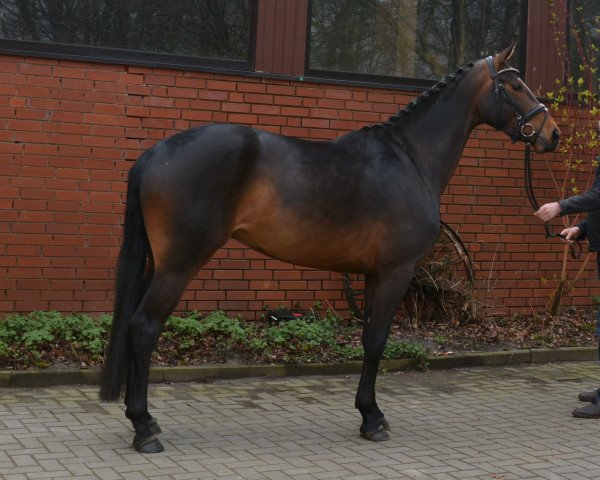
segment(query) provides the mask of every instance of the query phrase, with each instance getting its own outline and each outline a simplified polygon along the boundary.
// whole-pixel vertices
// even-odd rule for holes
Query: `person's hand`
[[[534,215],[544,222],[546,222],[559,215],[561,211],[561,208],[558,202],[551,202],[553,203],[548,203],[541,206],[539,210],[534,213]]]
[[[580,229],[578,226],[575,226],[564,229],[561,233],[561,235],[563,235],[565,239],[565,240],[569,241],[574,240],[578,238],[580,234]]]

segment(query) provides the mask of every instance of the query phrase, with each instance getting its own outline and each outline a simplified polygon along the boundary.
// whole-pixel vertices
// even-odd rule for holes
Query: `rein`
[[[500,96],[501,94],[513,109],[517,118],[517,128],[511,136],[513,142],[521,139],[526,143],[524,168],[527,197],[536,212],[540,207],[537,201],[533,190],[531,170],[531,144],[536,140],[543,128],[549,114],[546,106],[540,103],[536,106],[526,113],[522,113],[520,109],[513,100],[498,78],[501,74],[511,72],[519,75],[520,72],[516,69],[511,67],[497,71],[494,65],[492,56],[487,56],[486,60],[490,74],[494,82],[494,88],[497,116],[497,124],[501,126],[501,107]],[[577,259],[581,256],[582,250],[581,242],[576,240],[575,243],[570,243],[570,253],[573,258]],[[557,238],[566,239],[565,235],[558,233],[551,233],[550,229],[546,221],[544,223],[545,234],[546,238]],[[540,113],[544,113],[544,118],[537,132],[535,128],[529,121]]]
[[[526,142],[524,167],[525,183],[526,190],[529,201],[535,211],[539,210],[540,206],[536,199],[533,189],[531,170],[531,144]],[[582,246],[579,240],[569,243],[571,257],[574,259],[579,259],[582,253]],[[557,238],[566,239],[565,235],[558,233],[553,233],[551,232],[547,222],[544,222],[545,236],[547,238]]]

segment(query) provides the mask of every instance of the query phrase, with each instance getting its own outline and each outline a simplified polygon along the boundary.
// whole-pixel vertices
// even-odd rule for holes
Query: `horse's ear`
[[[513,54],[515,52],[517,44],[515,43],[498,53],[494,57],[494,62],[497,69],[500,70],[502,66],[506,64]]]

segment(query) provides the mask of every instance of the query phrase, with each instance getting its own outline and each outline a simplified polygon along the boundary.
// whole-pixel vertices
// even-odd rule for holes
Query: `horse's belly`
[[[362,233],[348,231],[330,232],[317,229],[291,227],[287,225],[278,224],[262,231],[250,230],[242,228],[234,231],[232,236],[244,244],[270,257],[296,265],[327,270],[349,272],[365,272],[372,271],[376,266],[380,251],[380,239],[375,238],[373,229]]]

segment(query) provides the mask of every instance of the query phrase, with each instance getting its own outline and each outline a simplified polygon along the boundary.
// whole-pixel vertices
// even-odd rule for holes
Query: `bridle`
[[[520,72],[516,69],[511,67],[497,71],[493,61],[492,56],[487,56],[486,60],[491,76],[494,81],[494,89],[497,117],[497,125],[501,126],[501,94],[515,112],[517,120],[517,128],[510,137],[513,142],[522,139],[528,146],[536,140],[543,128],[549,115],[547,107],[541,103],[534,107],[529,112],[523,113],[513,100],[504,86],[499,80],[499,76],[505,73],[511,72],[519,75]],[[538,132],[534,126],[528,122],[540,113],[544,113],[544,117]],[[535,98],[526,85],[524,85],[534,99]]]
[[[525,174],[526,191],[530,202],[536,212],[540,207],[536,199],[533,191],[531,171],[531,144],[536,140],[543,128],[549,115],[547,107],[541,103],[534,107],[529,112],[523,113],[513,100],[508,92],[500,82],[498,77],[504,73],[511,72],[519,75],[520,72],[516,69],[511,67],[497,71],[493,62],[492,56],[487,56],[486,60],[491,76],[494,81],[494,88],[497,117],[497,125],[501,126],[501,94],[513,109],[516,115],[517,121],[517,128],[514,133],[510,136],[513,143],[521,139],[526,143],[524,168]],[[580,241],[576,241],[570,244],[571,256],[576,259],[580,257],[582,250]],[[540,113],[544,113],[544,117],[538,132],[534,126],[528,122]],[[551,233],[550,229],[546,221],[544,224],[546,238],[565,238],[565,236],[559,233]],[[524,88],[529,88],[525,84]]]

